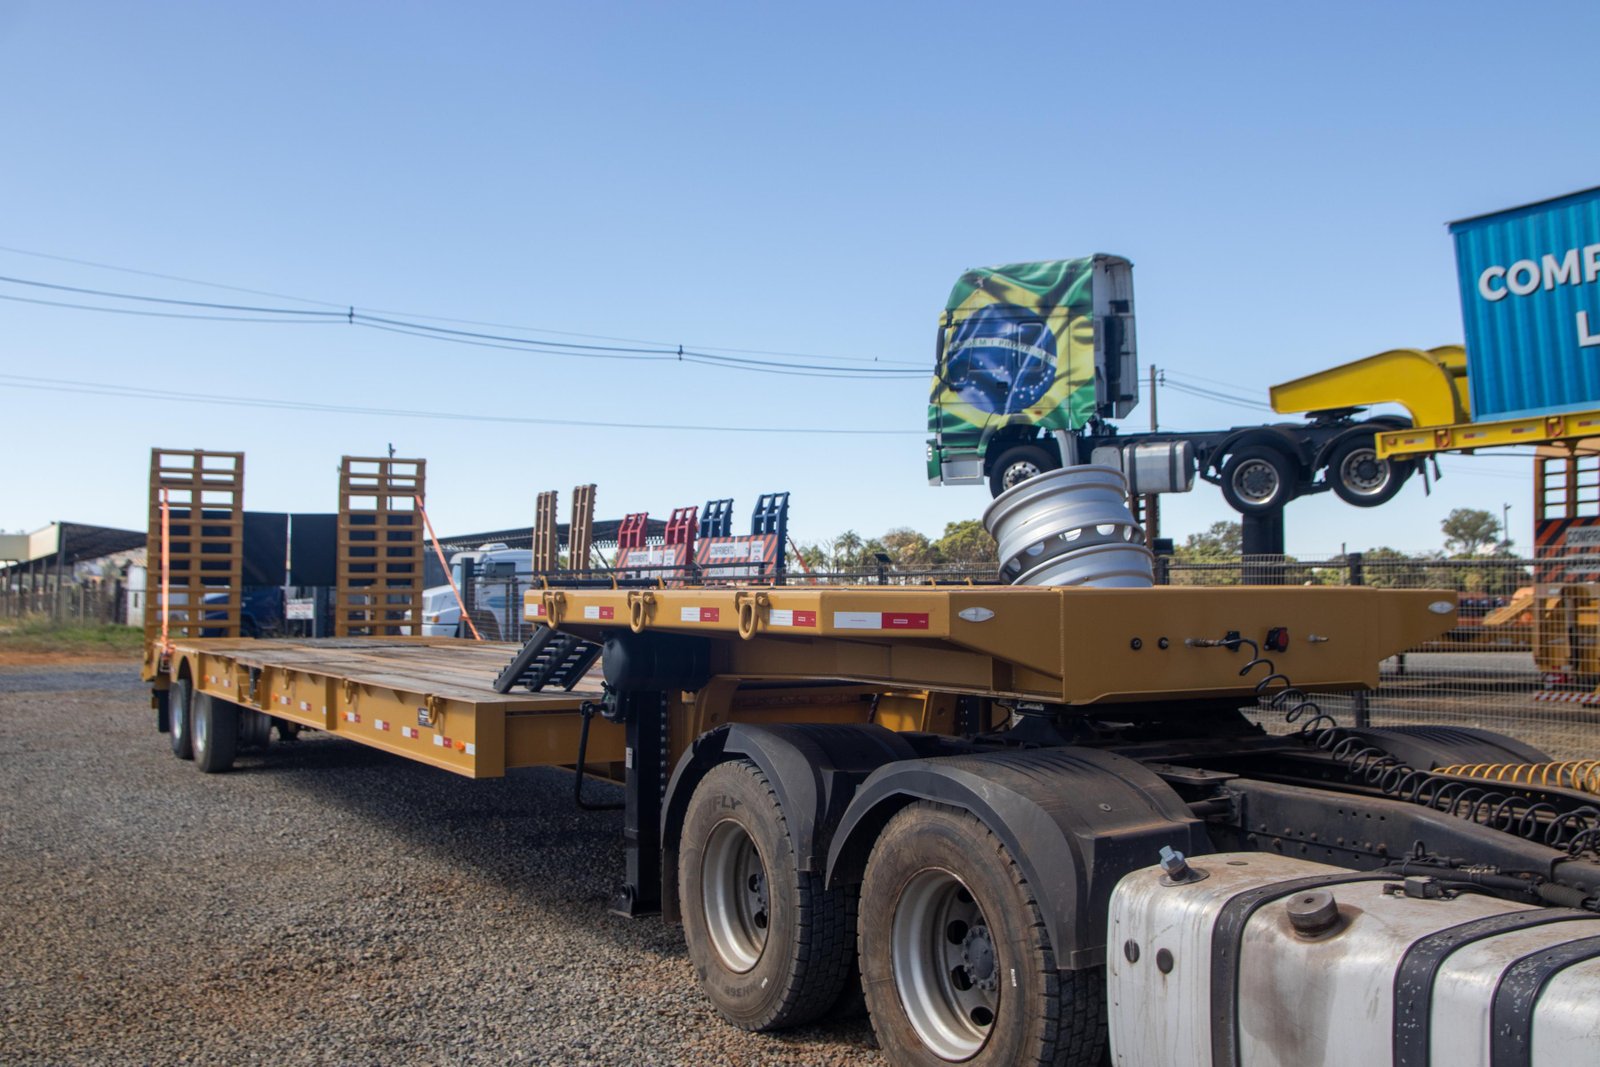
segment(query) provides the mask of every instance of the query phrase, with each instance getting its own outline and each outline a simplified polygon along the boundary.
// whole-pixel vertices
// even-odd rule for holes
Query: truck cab
[[[1125,417],[1138,401],[1131,261],[1118,256],[1098,254],[1089,257],[975,269],[964,272],[951,292],[939,326],[935,374],[929,404],[928,476],[931,485],[989,484],[995,494],[1034,474],[1077,460],[1073,435],[1099,419]]]
[[[474,550],[455,553],[450,560],[450,581],[429,587],[423,591],[421,635],[433,637],[471,637],[471,632],[463,623],[456,590],[470,603],[474,625],[486,640],[508,639],[517,632],[522,594],[531,582],[532,552],[527,549],[512,549],[496,541]]]

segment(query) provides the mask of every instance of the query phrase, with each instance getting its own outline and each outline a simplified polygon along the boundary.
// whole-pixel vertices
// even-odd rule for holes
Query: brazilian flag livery
[[[1007,425],[1020,424],[1051,430],[1077,430],[1087,425],[1096,412],[1094,302],[1094,256],[1078,259],[1016,264],[966,271],[951,291],[941,326],[939,352],[930,400],[929,427],[945,445],[981,446],[991,434]]]

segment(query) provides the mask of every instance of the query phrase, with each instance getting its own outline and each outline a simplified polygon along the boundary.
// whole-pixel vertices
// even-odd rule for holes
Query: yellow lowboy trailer
[[[163,560],[159,606],[148,619],[145,675],[174,753],[217,773],[241,750],[310,728],[472,778],[538,765],[574,768],[577,804],[586,772],[621,782],[626,865],[615,909],[680,921],[699,985],[726,1020],[753,1031],[799,1025],[863,995],[885,1057],[894,1064],[1102,1064],[1109,1041],[1119,1065],[1564,1064],[1592,1059],[1600,998],[1600,807],[1568,778],[1534,772],[1546,756],[1508,737],[1458,727],[1347,728],[1322,712],[1311,694],[1374,686],[1380,661],[1457,626],[1454,593],[1347,588],[842,587],[541,589],[523,600],[533,637],[520,646],[406,636],[420,581],[420,462],[346,459],[341,488],[336,638],[241,640],[242,455],[159,452],[152,465],[152,560]],[[1242,709],[1287,719],[1287,733],[1262,730]]]

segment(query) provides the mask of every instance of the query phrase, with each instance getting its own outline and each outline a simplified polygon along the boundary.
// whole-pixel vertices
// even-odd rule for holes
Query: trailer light
[[[459,752],[464,752],[466,749],[466,743],[462,741],[456,741],[454,744],[454,748]]]
[[[1267,651],[1282,653],[1287,651],[1289,646],[1289,630],[1285,627],[1273,627],[1268,630],[1264,644]]]

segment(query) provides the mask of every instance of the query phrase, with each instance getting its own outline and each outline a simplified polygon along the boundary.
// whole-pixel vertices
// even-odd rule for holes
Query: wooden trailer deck
[[[157,686],[187,676],[197,692],[470,777],[498,777],[509,767],[575,764],[581,723],[580,704],[601,694],[597,669],[568,691],[495,693],[491,683],[516,652],[517,645],[441,638],[365,638],[311,639],[184,638],[174,642]],[[623,729],[596,717],[591,724],[586,763],[600,766],[624,760]]]

